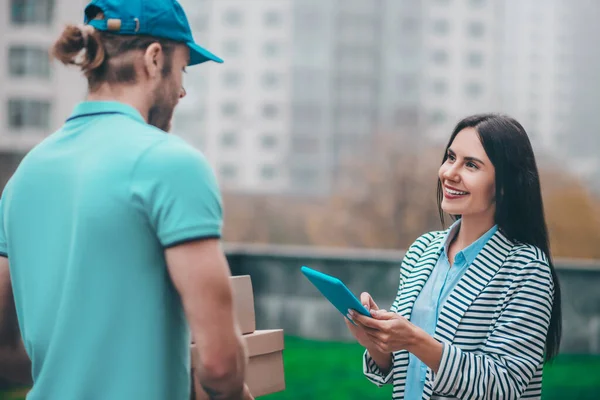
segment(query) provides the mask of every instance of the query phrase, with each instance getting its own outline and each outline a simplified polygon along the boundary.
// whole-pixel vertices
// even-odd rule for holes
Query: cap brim
[[[207,61],[213,61],[219,63],[223,63],[223,60],[197,44],[192,42],[186,44],[190,50],[190,59],[189,66],[198,64],[203,63]]]

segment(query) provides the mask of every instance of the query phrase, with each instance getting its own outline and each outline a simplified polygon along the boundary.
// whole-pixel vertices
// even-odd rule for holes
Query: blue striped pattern
[[[439,371],[435,375],[429,368],[422,399],[541,399],[543,357],[546,333],[549,325],[553,298],[553,282],[546,256],[535,246],[512,243],[498,230],[481,251],[448,298],[441,311],[434,337],[444,345]],[[401,264],[399,290],[390,310],[409,319],[415,301],[435,266],[441,251],[441,243],[447,231],[426,233],[417,239],[407,252]],[[409,355],[405,350],[393,353],[393,368],[385,377],[366,351],[363,358],[363,368],[366,377],[376,385],[393,384],[393,399],[403,399]]]

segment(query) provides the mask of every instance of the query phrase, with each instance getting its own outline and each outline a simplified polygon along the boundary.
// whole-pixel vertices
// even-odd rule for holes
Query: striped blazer
[[[438,373],[428,369],[422,400],[437,399],[541,399],[543,357],[551,313],[554,289],[551,273],[546,257],[540,249],[530,245],[513,243],[498,230],[480,252],[451,293],[441,309],[434,337],[443,344],[443,353]],[[423,234],[408,250],[401,264],[399,290],[390,310],[409,319],[415,302],[437,262],[447,230]],[[367,378],[377,385],[393,384],[393,399],[403,399],[409,358],[408,351],[393,352],[393,367],[385,377],[366,351],[363,358],[363,369]]]

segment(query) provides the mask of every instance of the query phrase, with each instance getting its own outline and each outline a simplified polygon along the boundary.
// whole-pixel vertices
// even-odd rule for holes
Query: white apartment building
[[[569,37],[570,25],[565,23],[569,10],[573,5],[562,0],[547,0],[541,8],[539,0],[508,0],[503,2],[502,17],[503,22],[498,53],[501,68],[498,81],[497,92],[500,97],[499,108],[518,119],[525,127],[533,143],[547,150],[560,149],[561,137],[570,120],[570,105],[573,100],[572,95],[573,80],[572,65],[573,60]]]
[[[426,117],[425,133],[435,141],[446,142],[454,125],[463,117],[470,114],[495,110],[498,104],[497,77],[501,62],[498,58],[498,33],[501,20],[498,13],[500,2],[488,0],[428,0],[423,2],[424,8],[423,16],[422,79],[420,105]]]
[[[181,3],[187,13],[196,41],[224,59],[224,64],[208,63],[189,69],[185,82],[188,95],[180,104],[176,113],[174,131],[202,149],[214,167],[224,188],[238,191],[282,192],[288,185],[286,162],[290,124],[290,107],[291,31],[290,10],[292,2],[288,0],[221,0],[211,1],[185,0]]]
[[[49,59],[48,50],[63,28],[66,23],[80,23],[83,19],[83,0],[1,0],[0,5],[0,122],[0,152],[24,153],[61,125],[69,115],[74,105],[85,97],[86,84],[77,68],[67,68],[56,62],[52,65]]]
[[[174,131],[204,152],[214,167],[224,189],[252,193],[328,194],[335,182],[343,178],[345,161],[362,157],[372,135],[382,133],[404,135],[412,140],[446,141],[456,121],[468,114],[492,111],[506,112],[521,121],[531,136],[535,146],[575,157],[574,168],[589,175],[600,168],[594,149],[600,145],[600,121],[595,117],[600,90],[600,52],[590,45],[600,32],[594,21],[600,14],[600,3],[588,0],[181,0],[198,42],[226,60],[223,65],[210,62],[190,69],[184,79],[188,95],[176,110]],[[78,70],[48,63],[47,50],[67,22],[81,22],[85,0],[4,0],[0,4],[0,152],[18,157],[63,123],[74,105],[85,96],[85,82]]]
[[[176,131],[201,147],[216,167],[225,187],[252,192],[326,193],[344,171],[344,163],[363,150],[374,132],[388,132],[445,140],[456,121],[466,114],[494,109],[498,102],[495,82],[499,71],[496,60],[498,17],[496,2],[481,0],[425,0],[420,2],[400,0],[205,0],[201,1],[182,0],[198,40],[225,59],[225,65],[209,65],[189,78],[190,94],[176,115]],[[269,109],[276,110],[276,117],[266,114]]]

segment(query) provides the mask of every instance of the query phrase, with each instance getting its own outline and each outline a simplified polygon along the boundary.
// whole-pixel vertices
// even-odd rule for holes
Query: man
[[[197,379],[212,399],[252,399],[243,381],[247,358],[233,309],[228,266],[220,246],[222,215],[220,194],[212,171],[204,157],[176,136],[167,135],[174,108],[185,94],[181,77],[187,66],[221,59],[194,43],[188,21],[180,5],[175,0],[93,0],[85,11],[85,26],[68,26],[52,48],[52,55],[64,63],[79,65],[90,85],[87,100],[78,105],[62,127],[33,149],[24,159],[4,190],[0,206],[0,323],[0,336],[6,356],[23,371],[28,363],[20,345],[19,329],[30,361],[33,385],[27,399],[103,399],[188,400],[190,396],[190,329],[198,351]],[[12,368],[12,379],[26,381],[17,369]]]

